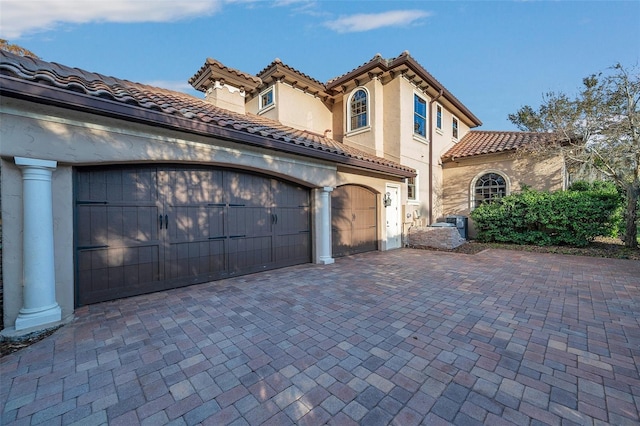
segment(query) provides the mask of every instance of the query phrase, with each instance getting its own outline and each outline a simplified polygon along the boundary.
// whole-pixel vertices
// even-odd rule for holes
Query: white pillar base
[[[35,310],[22,308],[19,312],[15,322],[15,330],[17,331],[33,327],[37,327],[61,321],[62,320],[61,309],[57,303],[53,305]]]
[[[326,265],[335,263],[335,259],[331,257],[320,257],[317,263],[320,264]]]

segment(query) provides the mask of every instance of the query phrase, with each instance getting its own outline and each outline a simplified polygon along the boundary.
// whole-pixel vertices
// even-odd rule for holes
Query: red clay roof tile
[[[219,108],[201,99],[182,93],[111,77],[37,59],[19,56],[0,50],[0,78],[16,79],[34,84],[41,84],[52,86],[65,92],[73,92],[83,96],[105,99],[118,103],[155,111],[197,122],[213,124],[222,128],[232,128],[240,131],[239,143],[243,143],[241,134],[252,135],[259,135],[263,138],[285,142],[291,146],[306,147],[301,152],[312,158],[318,157],[314,152],[321,151],[333,154],[332,158],[343,164],[354,164],[349,159],[361,160],[360,165],[373,170],[404,176],[415,176],[415,170],[392,161],[371,155],[318,134],[285,126],[279,122],[261,116],[250,114],[243,115]],[[188,131],[192,130],[189,126],[184,126],[178,130]],[[8,94],[6,86],[1,83],[0,88]]]
[[[466,157],[512,151],[534,142],[543,142],[547,140],[551,141],[552,135],[547,133],[510,131],[470,131],[456,144],[445,153],[441,157],[444,162]]]

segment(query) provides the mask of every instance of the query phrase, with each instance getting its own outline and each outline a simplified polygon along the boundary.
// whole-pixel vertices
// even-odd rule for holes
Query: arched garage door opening
[[[125,167],[80,168],[76,170],[76,305],[82,305],[184,286],[233,276],[311,262],[310,196],[307,188],[267,176],[220,168],[175,166],[145,167]]]
[[[377,233],[377,197],[376,193],[364,187],[356,185],[343,185],[334,189],[331,200],[332,208],[332,246],[333,256],[336,257],[377,250],[378,246]]]

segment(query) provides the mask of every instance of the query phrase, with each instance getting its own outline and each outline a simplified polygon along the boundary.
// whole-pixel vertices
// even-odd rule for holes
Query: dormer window
[[[275,88],[271,87],[259,94],[259,109],[262,110],[271,106],[274,105],[274,89]]]
[[[365,89],[357,89],[351,97],[349,104],[349,120],[350,128],[347,130],[351,131],[366,127],[369,125],[368,120],[368,95]]]

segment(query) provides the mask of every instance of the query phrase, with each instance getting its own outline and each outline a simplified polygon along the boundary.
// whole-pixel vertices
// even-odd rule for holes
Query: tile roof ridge
[[[19,55],[0,49],[0,54],[19,64],[23,71],[27,71],[36,72],[36,70],[42,71],[46,69],[57,76],[62,77],[76,76],[84,79],[89,82],[97,81],[104,82],[122,82],[131,83],[130,81],[79,68],[66,65],[51,61],[47,61],[41,58],[37,58]],[[0,61],[5,68],[11,66],[11,62],[6,62]],[[12,68],[17,71],[15,66]]]
[[[488,130],[478,129],[474,129],[469,131],[469,133],[481,133],[504,134],[548,134],[552,132],[525,131],[515,130]]]
[[[219,66],[222,70],[228,71],[241,77],[258,82],[260,82],[259,78],[253,75],[231,67],[225,65],[220,61],[210,57],[206,58],[206,64]]]
[[[299,70],[298,69],[286,64],[279,58],[275,58],[275,59],[255,75],[259,78],[273,66],[281,66],[292,72],[297,74],[314,82],[324,87],[325,85],[324,83]]]
[[[387,60],[383,58],[383,57],[380,53],[376,53],[371,59],[349,71],[330,79],[326,83],[326,85],[330,85],[331,83],[340,79],[356,71],[361,68],[365,67],[377,61],[385,64],[386,67],[387,63]]]
[[[0,55],[4,56],[10,60],[6,61],[0,60],[0,70],[5,69],[10,69],[22,77],[31,80],[44,77],[49,73],[54,80],[61,80],[67,78],[75,78],[83,80],[88,84],[85,88],[88,96],[100,90],[99,88],[92,88],[92,85],[100,84],[116,90],[118,86],[124,88],[137,90],[141,92],[146,91],[159,92],[192,101],[203,101],[203,100],[187,93],[177,91],[152,85],[146,83],[136,82],[74,67],[43,59],[17,55],[10,52],[0,50]],[[55,86],[61,86],[60,82],[56,83],[48,79],[49,83]]]
[[[193,86],[212,66],[217,68],[221,71],[225,72],[232,76],[235,76],[242,80],[250,82],[256,86],[262,85],[262,80],[258,77],[253,75],[231,67],[225,65],[220,61],[210,57],[207,57],[204,63],[193,76],[188,79],[188,83],[198,90],[202,90]]]

